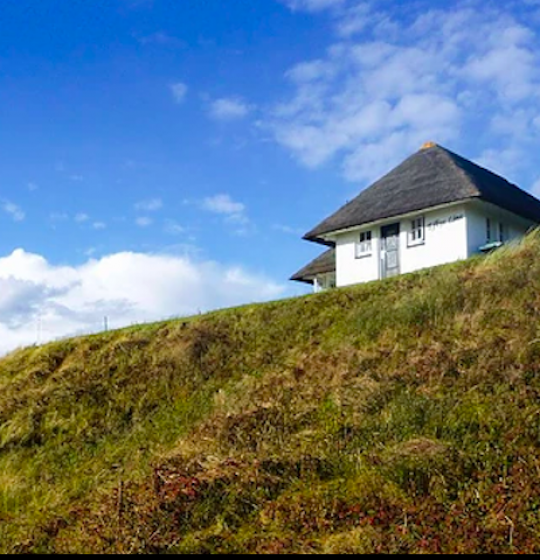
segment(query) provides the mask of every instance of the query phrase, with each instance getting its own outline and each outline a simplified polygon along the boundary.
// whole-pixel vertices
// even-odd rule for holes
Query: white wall
[[[534,227],[534,223],[491,204],[481,201],[473,201],[466,205],[468,248],[468,256],[480,253],[479,248],[487,243],[487,228],[486,221],[489,217],[491,221],[492,237],[492,241],[499,241],[499,224],[503,222],[505,231],[505,241],[510,241],[521,237],[526,234],[530,227]]]
[[[452,206],[441,209],[423,212],[408,216],[389,220],[356,230],[335,235],[336,248],[337,286],[339,287],[376,280],[381,277],[380,264],[380,235],[382,226],[398,222],[400,223],[400,261],[401,273],[406,273],[467,258],[467,227],[464,206]],[[425,240],[423,244],[410,246],[409,239],[412,218],[425,217]],[[362,231],[372,231],[372,254],[356,259],[356,245]]]
[[[400,238],[401,254],[401,272],[406,273],[429,267],[436,266],[465,259],[467,258],[467,232],[465,212],[463,206],[454,206],[448,208],[417,214],[425,217],[425,242],[417,246],[410,246],[408,241],[413,217],[401,220],[401,234]]]
[[[336,236],[336,285],[340,287],[379,279],[379,257],[380,235],[380,228],[372,228],[372,252],[370,256],[364,256],[361,258],[356,258],[356,247],[361,231],[369,230],[365,228],[346,233]]]

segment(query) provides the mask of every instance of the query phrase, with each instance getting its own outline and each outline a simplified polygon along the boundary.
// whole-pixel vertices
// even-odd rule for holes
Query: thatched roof
[[[364,191],[358,196],[305,235],[303,239],[325,243],[321,236],[333,232],[445,204],[475,198],[489,202],[532,221],[540,224],[540,201],[531,195],[492,172],[440,146],[430,143]]]
[[[336,272],[336,264],[335,249],[329,249],[295,274],[289,279],[296,281],[313,284],[315,277],[319,274]]]

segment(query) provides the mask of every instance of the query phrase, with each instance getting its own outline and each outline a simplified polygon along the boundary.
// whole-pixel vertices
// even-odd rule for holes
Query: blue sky
[[[286,297],[307,292],[286,279],[321,250],[301,240],[302,234],[430,139],[499,172],[531,192],[540,193],[540,1],[500,2],[406,2],[339,0],[21,0],[0,2],[0,352],[18,345],[98,329],[105,314],[113,327],[252,301]]]

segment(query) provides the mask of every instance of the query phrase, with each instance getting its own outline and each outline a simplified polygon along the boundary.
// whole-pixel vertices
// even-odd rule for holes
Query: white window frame
[[[360,233],[359,236],[359,240],[356,244],[355,251],[355,256],[357,259],[371,256],[373,253],[373,234],[372,230],[368,230]]]
[[[408,233],[408,247],[412,247],[425,244],[425,216],[420,216],[410,220],[410,229]]]

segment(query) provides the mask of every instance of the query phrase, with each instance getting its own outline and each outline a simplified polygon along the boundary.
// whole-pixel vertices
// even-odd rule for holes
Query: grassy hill
[[[540,552],[540,234],[534,233],[515,248],[505,248],[489,256],[381,282],[290,300],[223,311],[189,320],[151,325],[19,351],[0,361],[0,552],[253,552],[385,552]]]

